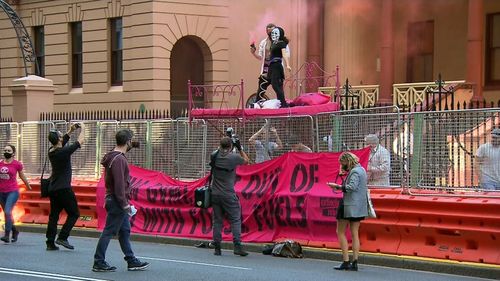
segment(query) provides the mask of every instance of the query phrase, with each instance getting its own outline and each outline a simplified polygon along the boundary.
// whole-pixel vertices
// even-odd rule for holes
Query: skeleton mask
[[[271,32],[271,38],[273,42],[277,42],[279,40],[280,36],[280,30],[278,28],[274,28]]]

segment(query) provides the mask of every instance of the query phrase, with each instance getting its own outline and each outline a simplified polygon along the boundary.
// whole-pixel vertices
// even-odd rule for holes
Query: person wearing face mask
[[[50,251],[60,249],[54,244],[58,244],[68,249],[74,250],[74,246],[68,242],[68,238],[73,227],[80,215],[76,197],[71,185],[72,175],[71,155],[85,142],[85,124],[81,123],[72,125],[67,133],[63,135],[60,131],[53,130],[48,134],[48,139],[52,146],[49,150],[48,155],[52,170],[50,178],[49,194],[50,206],[49,220],[47,225],[46,238],[46,250]],[[67,217],[65,222],[59,233],[56,241],[57,229],[57,224],[62,210],[65,210]],[[80,127],[76,142],[68,144],[71,133],[75,132]]]
[[[284,108],[288,107],[285,97],[283,86],[284,80],[285,79],[283,61],[286,67],[290,73],[291,72],[291,68],[288,55],[286,49],[288,45],[289,41],[285,36],[284,30],[280,27],[275,27],[271,32],[272,43],[270,52],[271,56],[268,73],[268,79],[269,79],[274,91],[275,91],[278,99],[281,103],[281,107]]]
[[[272,30],[277,26],[273,23],[269,23],[266,27],[266,37],[259,43],[258,50],[252,42],[250,49],[251,54],[257,59],[262,62],[260,74],[258,80],[258,86],[256,100],[257,103],[261,103],[268,99],[265,94],[268,87],[271,83],[268,77],[268,73],[271,57],[271,48],[272,44],[271,35]],[[290,53],[288,44],[286,47],[286,54],[288,58]]]
[[[116,145],[113,150],[105,154],[101,161],[104,168],[105,192],[105,208],[107,212],[105,225],[98,241],[94,256],[94,261],[92,271],[97,272],[112,272],[116,271],[116,267],[108,264],[105,259],[106,252],[111,238],[117,235],[129,271],[135,271],[144,270],[149,266],[149,262],[143,262],[136,258],[130,244],[130,234],[131,230],[130,217],[134,215],[136,211],[135,207],[130,204],[129,200],[131,189],[128,162],[125,154],[133,148],[139,147],[139,143],[133,140],[133,132],[128,129],[121,129],[115,134]]]
[[[337,236],[342,250],[343,262],[340,266],[334,268],[337,270],[343,270],[358,271],[358,261],[360,245],[359,234],[360,223],[364,218],[368,216],[367,199],[367,175],[365,169],[359,164],[359,160],[357,156],[349,152],[345,152],[340,155],[339,161],[341,165],[341,173],[348,173],[346,178],[341,185],[334,183],[327,183],[332,189],[342,189],[343,197],[339,204],[337,211]],[[349,226],[351,234],[352,242],[353,259],[350,263],[348,251],[349,247],[346,235],[347,226]]]
[[[496,128],[491,131],[491,142],[486,143],[481,145],[478,149],[476,153],[480,175],[480,184],[481,188],[489,190],[500,190],[500,129]]]
[[[0,240],[6,243],[17,241],[19,233],[18,229],[15,227],[12,215],[12,211],[19,197],[19,188],[17,182],[17,174],[25,184],[28,190],[32,189],[23,171],[23,165],[21,162],[14,159],[16,150],[15,146],[9,144],[4,147],[3,159],[0,162],[0,204],[4,212],[5,224],[5,234]],[[10,237],[11,231],[12,233],[12,237]]]
[[[381,187],[390,186],[390,180],[391,158],[389,151],[384,147],[380,145],[379,138],[374,134],[370,134],[365,137],[365,141],[370,147],[370,154],[369,161],[367,169],[368,181],[368,185],[376,187]]]

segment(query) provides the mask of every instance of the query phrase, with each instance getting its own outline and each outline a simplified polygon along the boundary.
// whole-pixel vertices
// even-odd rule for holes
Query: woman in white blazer
[[[361,220],[368,216],[367,201],[367,174],[365,170],[359,163],[359,158],[355,155],[349,152],[344,152],[340,157],[339,161],[341,165],[341,172],[348,173],[347,177],[341,185],[334,183],[328,183],[329,186],[336,189],[341,189],[343,193],[343,197],[337,210],[337,235],[342,251],[343,259],[343,263],[334,269],[341,270],[348,270],[357,271],[358,267],[357,262],[359,254],[360,243],[359,238],[359,229]],[[348,243],[346,233],[348,224],[350,229],[352,238],[353,259],[351,263],[349,260]]]

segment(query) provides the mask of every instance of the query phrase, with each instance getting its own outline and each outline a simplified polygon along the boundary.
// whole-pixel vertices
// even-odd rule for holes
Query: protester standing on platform
[[[14,159],[16,151],[15,146],[9,144],[4,147],[3,159],[0,162],[0,204],[4,212],[5,232],[4,236],[0,238],[4,243],[16,242],[18,238],[19,232],[14,223],[12,212],[20,194],[17,182],[17,175],[23,182],[28,190],[32,189],[23,171],[23,165],[21,162]],[[12,237],[10,237],[11,231],[12,233]]]
[[[365,137],[365,141],[370,147],[370,153],[367,172],[368,178],[368,185],[373,186],[390,186],[390,180],[391,158],[389,151],[384,147],[380,143],[379,138],[374,134],[370,134]]]
[[[211,159],[213,159],[213,166],[211,190],[211,202],[213,210],[213,237],[215,250],[214,255],[221,255],[222,230],[224,214],[228,217],[230,222],[232,235],[233,235],[234,253],[236,255],[245,256],[249,254],[243,248],[241,242],[241,208],[239,199],[236,194],[234,188],[236,173],[236,169],[238,165],[247,164],[249,161],[247,154],[244,152],[238,139],[234,141],[228,137],[221,138],[219,149],[213,152]],[[238,150],[239,154],[233,153],[233,146]]]
[[[312,149],[302,143],[302,141],[300,141],[297,135],[293,135],[290,137],[289,144],[291,147],[291,152],[303,152],[312,153]]]
[[[124,258],[128,265],[127,268],[130,271],[144,270],[149,266],[149,262],[143,262],[136,258],[130,244],[130,236],[131,230],[130,217],[134,215],[136,211],[135,207],[130,204],[129,200],[131,189],[128,161],[125,155],[129,150],[135,147],[139,147],[139,143],[133,140],[133,132],[128,129],[121,129],[115,135],[116,141],[116,145],[113,150],[105,154],[101,161],[104,168],[105,182],[105,208],[107,212],[105,225],[96,247],[92,271],[97,272],[112,272],[116,270],[116,266],[110,266],[105,260],[106,252],[111,238],[117,235],[120,245],[122,251],[125,256]]]
[[[64,135],[59,131],[55,130],[49,131],[48,139],[52,145],[48,152],[48,156],[51,164],[52,170],[49,189],[50,211],[46,234],[46,242],[47,250],[58,250],[57,244],[69,249],[73,250],[75,247],[68,242],[68,238],[73,227],[80,215],[76,197],[71,185],[72,177],[72,171],[71,156],[85,142],[85,124],[76,123],[71,126],[69,131]],[[67,217],[56,241],[57,229],[57,225],[60,214],[63,209],[67,212]],[[70,139],[69,135],[78,129],[80,128],[76,141],[68,145],[67,144]]]
[[[358,271],[358,261],[360,247],[359,232],[360,223],[364,218],[368,216],[367,201],[367,175],[365,169],[359,164],[359,160],[357,156],[349,152],[343,152],[339,160],[341,166],[340,169],[340,174],[347,173],[347,176],[341,185],[334,183],[328,183],[329,186],[335,189],[341,189],[343,193],[343,197],[339,204],[337,211],[337,235],[342,251],[343,261],[341,265],[334,268],[337,270],[347,270]],[[349,247],[346,235],[347,226],[349,226],[351,232],[353,257],[352,262],[349,259]]]
[[[269,128],[267,123],[249,139],[249,143],[254,145],[256,153],[255,163],[260,163],[271,159],[271,155],[275,150],[280,148],[283,146],[278,134],[276,128],[273,127]],[[268,129],[275,141],[275,142],[269,139]],[[261,138],[259,141],[259,136]]]
[[[271,47],[272,43],[271,36],[271,31],[276,27],[274,23],[269,23],[266,27],[266,37],[260,42],[257,50],[254,43],[251,44],[250,49],[251,52],[254,57],[262,62],[260,74],[258,80],[258,86],[256,98],[255,102],[257,103],[265,101],[267,99],[265,95],[266,91],[268,87],[271,83],[268,77],[268,71],[270,63],[271,55]],[[288,58],[289,56],[289,48],[287,44],[286,51]]]
[[[500,190],[500,128],[492,129],[491,136],[491,142],[482,145],[477,149],[476,155],[480,172],[480,184],[481,188],[491,190]]]
[[[281,104],[280,108],[285,108],[289,106],[286,101],[283,86],[285,77],[284,70],[285,66],[289,72],[291,72],[291,68],[287,51],[286,51],[289,41],[285,36],[284,30],[280,27],[276,27],[271,31],[271,35],[272,43],[270,53],[271,55],[269,69],[268,73],[268,77],[273,88],[276,93],[277,97]]]

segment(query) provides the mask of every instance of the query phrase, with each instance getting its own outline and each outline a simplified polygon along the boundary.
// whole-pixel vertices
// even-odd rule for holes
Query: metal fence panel
[[[157,120],[151,121],[150,125],[148,142],[149,146],[148,149],[151,156],[151,169],[160,171],[173,177],[175,176],[175,140],[174,136],[175,136],[176,121],[172,120]]]
[[[20,154],[18,158],[23,163],[26,176],[38,176],[41,174],[44,162],[47,156],[48,150],[51,146],[50,142],[48,140],[48,135],[51,129],[55,129],[55,124],[52,122],[23,122],[21,125],[21,136],[19,146]],[[47,164],[45,173],[50,174],[51,171],[50,164]]]
[[[176,152],[176,159],[175,163],[176,167],[176,173],[175,177],[182,179],[196,179],[202,177],[206,174],[207,134],[207,126],[203,120],[194,120],[190,122],[186,119],[178,119],[176,123],[176,142],[175,146]]]
[[[334,152],[360,149],[368,146],[364,139],[369,134],[374,134],[378,136],[380,141],[380,145],[384,147],[389,151],[391,158],[390,185],[400,186],[404,172],[403,167],[402,146],[400,134],[401,134],[401,117],[396,107],[384,107],[382,108],[371,108],[359,110],[344,111],[318,115],[316,119],[318,151],[334,151]]]
[[[490,133],[492,129],[500,127],[500,109],[495,109],[483,110],[447,111],[413,113],[409,115],[411,129],[408,137],[411,141],[409,149],[409,181],[411,187],[431,188],[440,187],[479,187],[479,164],[476,155],[477,149],[483,144],[490,141]]]

